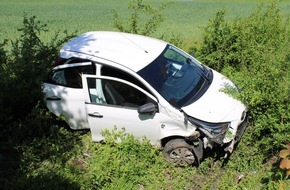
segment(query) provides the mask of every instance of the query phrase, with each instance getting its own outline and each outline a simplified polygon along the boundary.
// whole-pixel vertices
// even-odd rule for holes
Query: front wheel
[[[175,139],[171,140],[165,144],[163,151],[164,158],[169,162],[179,165],[190,165],[194,164],[195,160],[196,160],[192,149],[190,145],[183,139]]]

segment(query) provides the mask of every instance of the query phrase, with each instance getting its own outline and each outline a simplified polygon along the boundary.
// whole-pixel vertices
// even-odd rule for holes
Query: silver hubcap
[[[189,150],[191,149],[185,148],[176,148],[178,149],[174,149],[170,154],[170,162],[175,163],[181,165],[190,165],[194,163],[195,162],[195,158],[193,152]]]

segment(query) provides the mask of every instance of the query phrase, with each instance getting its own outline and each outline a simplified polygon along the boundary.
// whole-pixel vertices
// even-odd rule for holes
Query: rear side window
[[[82,77],[81,79],[82,74],[95,74],[95,70],[93,65],[87,65],[85,66],[72,67],[66,68],[58,69],[51,71],[46,81],[45,82],[58,85],[64,86],[72,88],[82,88]]]

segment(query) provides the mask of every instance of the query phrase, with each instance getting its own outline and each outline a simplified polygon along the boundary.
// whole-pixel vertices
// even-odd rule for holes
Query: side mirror
[[[138,113],[141,114],[153,114],[157,112],[158,110],[156,105],[152,103],[147,103],[143,105],[138,108]]]

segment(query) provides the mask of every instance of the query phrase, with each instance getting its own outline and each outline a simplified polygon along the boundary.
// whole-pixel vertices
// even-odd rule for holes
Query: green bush
[[[53,61],[58,54],[60,46],[74,35],[69,35],[65,32],[61,33],[57,32],[50,42],[44,43],[39,37],[47,32],[46,25],[40,23],[35,16],[29,17],[25,15],[23,21],[23,26],[19,29],[21,36],[14,41],[8,39],[0,44],[0,59],[1,63],[0,68],[0,85],[1,89],[0,94],[0,162],[3,163],[0,167],[0,182],[11,177],[11,172],[14,176],[16,170],[20,168],[22,172],[27,170],[23,168],[30,168],[30,166],[38,163],[39,157],[45,157],[50,155],[51,151],[46,152],[48,146],[52,146],[53,139],[49,139],[52,137],[57,138],[51,133],[56,134],[51,127],[55,120],[47,111],[44,107],[43,102],[42,84]],[[45,147],[43,141],[48,142]],[[37,147],[41,142],[42,146]],[[20,160],[24,161],[21,165]],[[32,151],[38,152],[32,154]],[[62,148],[58,150],[64,151]],[[62,137],[63,140],[67,139]]]
[[[126,23],[123,22],[120,17],[117,11],[115,10],[112,11],[114,20],[114,24],[113,22],[114,27],[123,32],[139,34],[143,35],[148,36],[156,31],[157,29],[164,20],[163,12],[164,10],[170,3],[164,3],[159,7],[157,8],[147,4],[143,4],[143,0],[134,0],[128,3],[128,9],[132,10],[132,13],[126,22]]]
[[[1,63],[0,74],[1,78],[0,83],[1,88],[0,99],[0,116],[1,124],[0,131],[3,132],[11,126],[13,122],[18,121],[26,117],[33,108],[37,106],[42,99],[42,84],[53,61],[58,54],[61,45],[74,35],[68,35],[66,31],[61,35],[65,35],[59,40],[59,32],[56,33],[54,37],[52,37],[50,42],[45,43],[41,40],[40,36],[45,34],[47,32],[46,25],[39,22],[34,15],[30,18],[25,15],[23,21],[23,27],[19,29],[21,36],[9,44],[7,39],[4,43],[0,44],[0,58]]]
[[[249,132],[252,136],[251,141],[259,144],[262,152],[269,157],[269,153],[277,153],[279,149],[286,141],[290,139],[290,109],[289,105],[290,85],[290,74],[289,70],[290,66],[290,40],[289,23],[274,4],[267,6],[261,5],[253,14],[245,18],[238,18],[231,22],[225,21],[225,11],[221,10],[205,29],[204,42],[195,53],[204,63],[217,70],[223,73],[234,81],[242,90],[238,97],[240,99],[248,105],[251,115],[251,128]]]
[[[139,141],[129,134],[125,134],[124,131],[104,131],[103,135],[105,136],[105,144],[97,147],[93,152],[98,156],[91,159],[90,178],[89,180],[90,188],[95,189],[100,189],[98,188],[107,189],[118,189],[118,187],[122,189],[133,189],[137,188],[136,184],[144,185],[149,182],[147,178],[151,178],[147,173],[148,169],[152,167],[156,162],[161,165],[163,161],[160,157],[160,153],[155,148],[150,145],[149,141],[145,140],[140,143]],[[156,158],[160,158],[157,161]]]
[[[45,109],[39,108],[35,108],[23,121],[16,123],[19,125],[18,129],[21,132],[15,131],[14,135],[11,135],[14,147],[17,151],[17,157],[10,157],[15,163],[14,169],[10,171],[5,168],[4,173],[0,173],[1,179],[0,177],[1,188],[6,189],[58,189],[61,187],[65,189],[80,189],[79,176],[82,171],[81,168],[76,169],[79,163],[74,162],[75,159],[82,156],[83,139],[87,135],[87,131],[74,131],[56,125],[55,120],[52,115],[48,113]],[[0,162],[5,165],[7,162]]]

